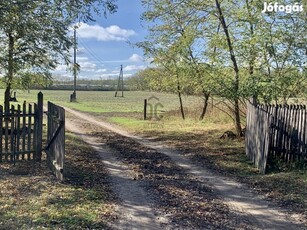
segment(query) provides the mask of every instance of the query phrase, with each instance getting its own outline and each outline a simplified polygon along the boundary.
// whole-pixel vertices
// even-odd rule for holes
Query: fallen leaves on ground
[[[69,135],[66,144],[65,172],[64,176],[65,180],[63,183],[59,182],[47,167],[45,158],[42,162],[26,161],[18,161],[15,166],[10,163],[0,163],[0,229],[108,229],[108,223],[116,218],[113,213],[114,209],[115,196],[111,192],[107,174],[103,167],[100,159],[94,151],[83,144],[81,140]]]

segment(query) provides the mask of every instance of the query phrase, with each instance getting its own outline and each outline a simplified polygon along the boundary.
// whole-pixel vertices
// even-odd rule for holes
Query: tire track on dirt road
[[[235,212],[247,215],[249,220],[250,225],[257,229],[283,229],[288,230],[307,229],[306,225],[305,225],[299,221],[300,217],[299,215],[290,215],[286,210],[282,209],[263,199],[243,185],[227,178],[217,175],[204,168],[196,166],[196,165],[186,158],[178,154],[174,151],[161,143],[152,141],[135,136],[106,122],[100,121],[89,115],[84,113],[78,112],[69,108],[65,108],[66,111],[78,117],[96,125],[121,135],[132,139],[140,144],[164,154],[171,158],[176,164],[185,169],[188,173],[197,177],[213,187],[220,198],[222,198],[227,205]]]
[[[114,229],[122,230],[123,229],[127,230],[134,229],[147,229],[151,230],[166,229],[161,227],[167,221],[166,218],[156,216],[151,204],[150,199],[139,181],[134,180],[130,170],[127,166],[121,163],[114,155],[114,150],[109,148],[105,143],[99,143],[98,139],[87,134],[74,122],[66,118],[65,125],[66,129],[78,136],[98,153],[101,158],[105,168],[109,173],[111,179],[113,192],[117,195],[120,200],[120,204],[117,204],[116,212],[119,218],[117,223],[112,223],[110,227]]]

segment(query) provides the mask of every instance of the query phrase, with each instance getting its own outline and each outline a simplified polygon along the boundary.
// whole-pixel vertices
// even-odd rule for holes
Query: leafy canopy
[[[116,0],[9,0],[7,1],[1,1],[0,6],[0,74],[5,76],[5,83],[9,86],[13,83],[15,74],[29,71],[40,73],[47,73],[43,76],[49,76],[48,71],[55,68],[57,64],[63,61],[68,64],[69,62],[69,50],[72,45],[72,40],[69,31],[74,23],[82,21],[93,21],[93,14],[106,15],[108,12],[113,13],[117,11]]]

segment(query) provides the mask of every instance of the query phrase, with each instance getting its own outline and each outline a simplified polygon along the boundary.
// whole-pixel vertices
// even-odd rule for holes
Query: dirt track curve
[[[68,108],[64,108],[67,112],[72,114],[80,119],[118,134],[131,139],[143,146],[157,151],[167,156],[174,162],[188,173],[202,181],[205,185],[209,184],[215,192],[231,210],[247,219],[250,229],[283,229],[288,230],[307,229],[307,227],[300,222],[301,217],[298,215],[289,215],[287,211],[275,206],[257,195],[243,185],[239,183],[215,174],[202,167],[198,167],[189,160],[177,153],[160,142],[156,142],[133,135],[108,123],[96,119],[92,116]],[[142,186],[140,181],[134,181],[129,174],[129,168],[120,162],[113,154],[115,150],[105,144],[101,143],[96,139],[87,135],[82,134],[82,130],[78,129],[74,120],[69,120],[65,123],[67,129],[79,135],[91,146],[99,153],[113,181],[113,189],[118,195],[122,202],[118,208],[121,212],[121,224],[116,227],[119,229],[169,229],[166,227],[168,219],[155,213],[152,207],[153,203]]]

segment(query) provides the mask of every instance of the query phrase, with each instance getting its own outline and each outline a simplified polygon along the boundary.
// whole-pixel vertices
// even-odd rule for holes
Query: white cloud
[[[143,61],[143,57],[137,54],[133,54],[129,59],[129,61],[134,62],[142,62]]]
[[[95,72],[96,68],[96,64],[95,64],[91,62],[81,62],[79,63],[81,70],[81,71],[94,72]]]
[[[59,66],[58,64],[55,70],[56,71],[67,71],[68,67],[67,65],[61,64]]]
[[[106,73],[102,74],[96,74],[92,77],[98,79],[100,78],[107,79],[111,78],[116,79],[118,78],[118,75],[117,74],[109,73]]]
[[[88,57],[84,56],[78,56],[77,58],[77,62],[89,61],[88,60],[90,59]]]
[[[106,79],[118,79],[118,74],[110,73],[106,73],[102,74],[96,74],[91,77],[91,79],[101,79],[99,78]],[[125,74],[125,72],[123,77],[126,78],[130,77],[134,74]]]
[[[133,74],[124,74],[123,78],[124,76],[124,78],[133,76]]]
[[[108,27],[104,27],[97,25],[89,25],[85,23],[80,23],[78,28],[77,31],[78,35],[82,38],[93,38],[100,41],[124,41],[128,39],[130,37],[136,35],[136,34],[135,30],[123,29],[116,25],[112,25]]]
[[[96,70],[96,73],[102,73],[107,72],[107,69],[100,69]]]
[[[154,61],[154,58],[148,58],[147,57],[146,62],[151,63]]]
[[[127,71],[131,71],[140,70],[144,70],[146,67],[147,66],[141,65],[140,66],[134,65],[128,65],[122,70]]]

